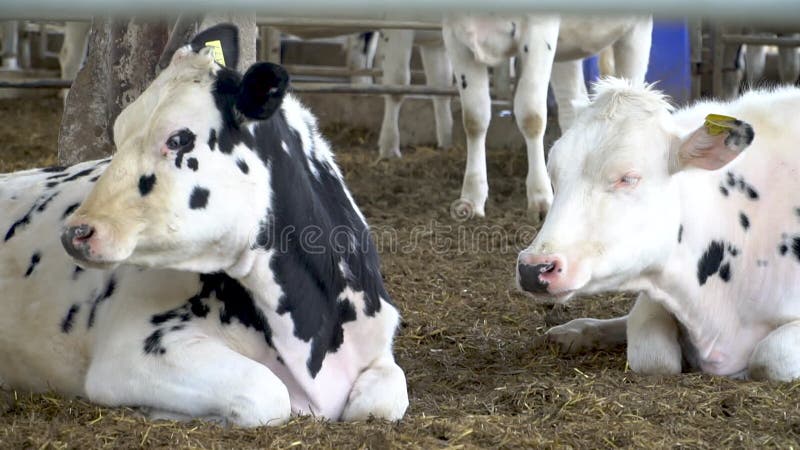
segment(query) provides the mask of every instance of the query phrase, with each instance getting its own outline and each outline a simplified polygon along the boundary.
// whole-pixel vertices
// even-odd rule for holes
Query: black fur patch
[[[207,205],[210,192],[208,189],[197,186],[195,186],[192,192],[190,197],[189,204],[190,209],[204,209]]]
[[[198,161],[196,158],[192,157],[187,159],[187,167],[194,171],[197,171],[199,167]]]
[[[241,159],[237,159],[236,163],[238,167],[244,174],[248,174],[249,172],[249,167],[245,161]]]
[[[468,85],[466,79],[465,74],[461,74],[461,83],[462,89],[466,89]]]
[[[177,168],[181,168],[183,159],[185,154],[193,151],[196,138],[196,135],[187,129],[179,130],[179,133],[183,139],[187,139],[187,143],[177,150],[177,153],[175,161],[175,165]]]
[[[69,174],[67,173],[59,173],[57,174],[46,177],[48,178],[45,179],[50,180],[56,180],[69,176]]]
[[[796,258],[797,258],[798,262],[800,262],[800,236],[796,237],[794,237],[792,243],[792,251]]]
[[[70,216],[80,205],[79,201],[78,203],[74,203],[68,206],[65,210],[62,215],[62,220],[63,220]]]
[[[526,53],[528,53],[529,49],[528,51],[528,46],[526,43],[523,47],[523,51]]]
[[[515,36],[516,32],[516,24],[515,22],[511,22],[512,29],[511,30],[510,34],[512,38]]]
[[[76,173],[69,177],[62,180],[62,182],[68,182],[76,180],[80,178],[88,175],[91,174],[94,169],[94,166],[93,168],[85,169],[81,171]]]
[[[700,286],[704,285],[709,277],[717,273],[721,265],[724,254],[725,246],[723,242],[719,241],[712,241],[698,262],[697,275]]]
[[[720,184],[719,189],[722,194],[722,195],[727,197],[729,195],[729,191],[728,190],[725,186],[721,185]]]
[[[730,263],[725,262],[727,263],[722,264],[719,269],[719,274],[721,279],[726,282],[729,282],[731,277],[730,264]]]
[[[112,275],[109,279],[103,292],[95,297],[91,302],[90,310],[87,322],[87,328],[91,328],[94,323],[97,309],[101,303],[105,301],[113,295],[116,287],[116,280]]]
[[[546,44],[547,49],[548,51],[552,50],[551,44],[549,42],[545,42]]]
[[[730,147],[743,148],[751,144],[754,138],[754,130],[750,125],[736,119],[734,122],[735,127],[728,130],[728,136],[726,137],[724,142],[726,146]]]
[[[22,228],[30,223],[31,216],[37,206],[37,203],[36,202],[24,216],[13,223],[7,232],[3,241],[7,241],[15,235],[18,228]]]
[[[56,165],[58,166],[53,166],[41,169],[41,172],[49,173],[56,172],[61,172],[67,169],[66,168],[65,166]]]
[[[208,141],[208,146],[212,152],[215,148],[217,143],[217,134],[215,129],[210,129]]]
[[[79,312],[80,308],[80,304],[73,304],[67,312],[61,323],[61,328],[62,332],[66,334],[70,332],[73,326],[75,315]]]
[[[156,174],[151,174],[149,175],[141,175],[138,184],[138,188],[141,196],[143,197],[147,195],[151,192],[153,188],[156,183]]]
[[[161,340],[163,336],[163,329],[155,329],[145,340],[143,349],[145,354],[162,355],[166,353],[166,349],[162,345]]]
[[[783,244],[779,245],[778,250],[781,256],[785,256],[789,249],[788,245],[785,243],[781,243]]]
[[[98,179],[99,181],[100,175],[96,175],[98,176],[95,176],[89,179],[89,181],[93,183],[97,181]]]
[[[683,226],[682,223],[679,227],[678,236],[678,240],[677,238],[678,243],[681,243],[682,239],[683,230]]]
[[[84,269],[79,266],[75,265],[74,268],[72,275],[72,279],[76,281],[80,274],[80,273],[84,272]]]
[[[740,212],[739,215],[739,221],[744,230],[748,230],[750,225],[749,217],[742,212]]]
[[[40,203],[39,204],[36,209],[37,212],[43,212],[46,208],[49,203],[59,194],[59,192],[55,192],[46,198]]]
[[[31,257],[30,265],[29,266],[25,273],[25,277],[29,277],[33,272],[40,261],[41,259],[41,253],[37,251]]]

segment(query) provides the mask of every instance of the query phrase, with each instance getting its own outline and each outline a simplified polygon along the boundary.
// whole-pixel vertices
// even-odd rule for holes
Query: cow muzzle
[[[517,266],[517,278],[520,289],[526,292],[545,295],[554,293],[552,288],[563,283],[565,263],[564,259],[558,255],[535,255],[523,252],[519,255]]]
[[[78,224],[80,225],[66,227],[62,232],[61,239],[62,245],[69,255],[79,261],[87,261],[91,259],[91,241],[95,233],[95,228],[87,224]]]

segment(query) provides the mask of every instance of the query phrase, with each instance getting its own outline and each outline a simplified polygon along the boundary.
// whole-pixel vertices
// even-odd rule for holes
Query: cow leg
[[[562,353],[579,353],[594,350],[601,350],[610,349],[626,343],[626,326],[627,316],[610,319],[581,318],[572,320],[564,324],[550,328],[545,334],[546,341],[556,344]]]
[[[652,300],[645,294],[640,294],[633,308],[628,316],[627,327],[627,357],[629,366],[634,372],[649,375],[658,375],[679,374],[682,370],[682,352],[678,336],[678,326],[673,316],[659,304]]]
[[[344,409],[341,419],[347,421],[367,420],[370,416],[383,419],[394,421],[402,418],[409,404],[405,375],[403,371],[395,362],[391,354],[375,361],[375,362],[358,376],[349,395],[348,401]]]
[[[445,45],[453,67],[459,92],[462,111],[462,121],[466,136],[467,152],[466,168],[457,213],[459,217],[485,216],[485,204],[488,197],[488,187],[485,148],[485,142],[491,114],[488,71],[486,65],[477,61],[470,50],[446,29],[443,34]]]
[[[436,45],[424,45],[420,47],[421,56],[427,84],[436,87],[450,87],[452,84],[452,68],[445,52],[443,44]],[[447,96],[432,96],[436,126],[437,146],[440,148],[448,148],[452,146],[452,131],[453,123],[451,107],[451,99]]]
[[[793,321],[777,328],[769,334],[757,344],[750,358],[748,366],[749,378],[756,380],[766,380],[791,381],[800,378],[800,332],[800,321]]]
[[[638,83],[644,83],[649,60],[652,37],[652,19],[639,21],[625,34],[618,39],[613,45],[615,63],[614,68],[616,76],[628,79]]]
[[[779,47],[778,52],[778,69],[781,83],[792,85],[797,81],[800,74],[800,49],[793,47]],[[787,37],[797,38],[800,37],[800,34],[792,34]]]
[[[747,87],[757,86],[759,82],[763,77],[766,63],[766,46],[758,45],[746,45],[745,50],[745,79]],[[774,37],[774,34],[757,34],[766,37]]]
[[[114,340],[102,343],[91,363],[86,377],[85,388],[89,400],[109,406],[138,406],[154,411],[153,417],[218,417],[241,426],[275,425],[285,422],[291,414],[290,398],[286,386],[265,366],[235,352],[216,340],[194,330],[188,328],[166,334],[161,340],[165,353],[143,353],[140,339]]]
[[[408,85],[410,81],[410,61],[414,34],[413,30],[382,30],[383,42],[383,55],[382,68],[383,72],[381,84],[388,85],[394,84],[399,85]],[[399,147],[400,143],[399,124],[399,114],[403,99],[403,95],[384,95],[384,115],[379,138],[379,157],[382,159],[397,158],[401,156]]]
[[[373,63],[377,41],[377,37],[378,33],[372,32],[363,32],[365,33],[347,35],[345,43],[347,65],[348,69],[353,70],[369,69],[373,67]],[[349,78],[352,84],[372,84],[372,77],[369,75],[353,75]]]
[[[557,62],[553,64],[551,79],[551,84],[558,107],[558,118],[561,131],[563,133],[570,127],[574,120],[577,113],[577,105],[587,105],[589,101],[585,85],[583,74],[583,60],[572,60],[574,61]]]
[[[543,141],[547,115],[547,93],[558,34],[559,24],[557,20],[551,20],[544,22],[530,22],[521,39],[525,43],[518,56],[521,69],[518,77],[514,101],[514,112],[517,124],[526,141],[528,164],[528,172],[526,181],[528,208],[528,212],[534,221],[542,221],[552,203],[553,196],[551,183],[546,170]]]

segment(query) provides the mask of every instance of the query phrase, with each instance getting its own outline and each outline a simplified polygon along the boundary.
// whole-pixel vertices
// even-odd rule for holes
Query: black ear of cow
[[[289,87],[289,74],[281,65],[265,62],[252,65],[243,76],[236,102],[236,109],[246,117],[256,120],[263,120],[269,118],[280,106]]]
[[[215,55],[215,60],[221,65],[236,70],[239,57],[239,33],[238,29],[235,25],[228,23],[221,23],[198,33],[190,42],[192,48],[196,53],[205,47],[210,47],[214,49]]]

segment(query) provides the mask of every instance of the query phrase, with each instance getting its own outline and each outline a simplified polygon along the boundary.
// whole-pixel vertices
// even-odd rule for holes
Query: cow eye
[[[167,139],[166,144],[167,148],[173,150],[177,150],[185,147],[190,144],[194,142],[194,135],[190,130],[184,129],[177,132],[172,135]]]
[[[614,188],[632,188],[636,186],[639,182],[642,177],[635,173],[629,172],[620,177],[616,182]]]

